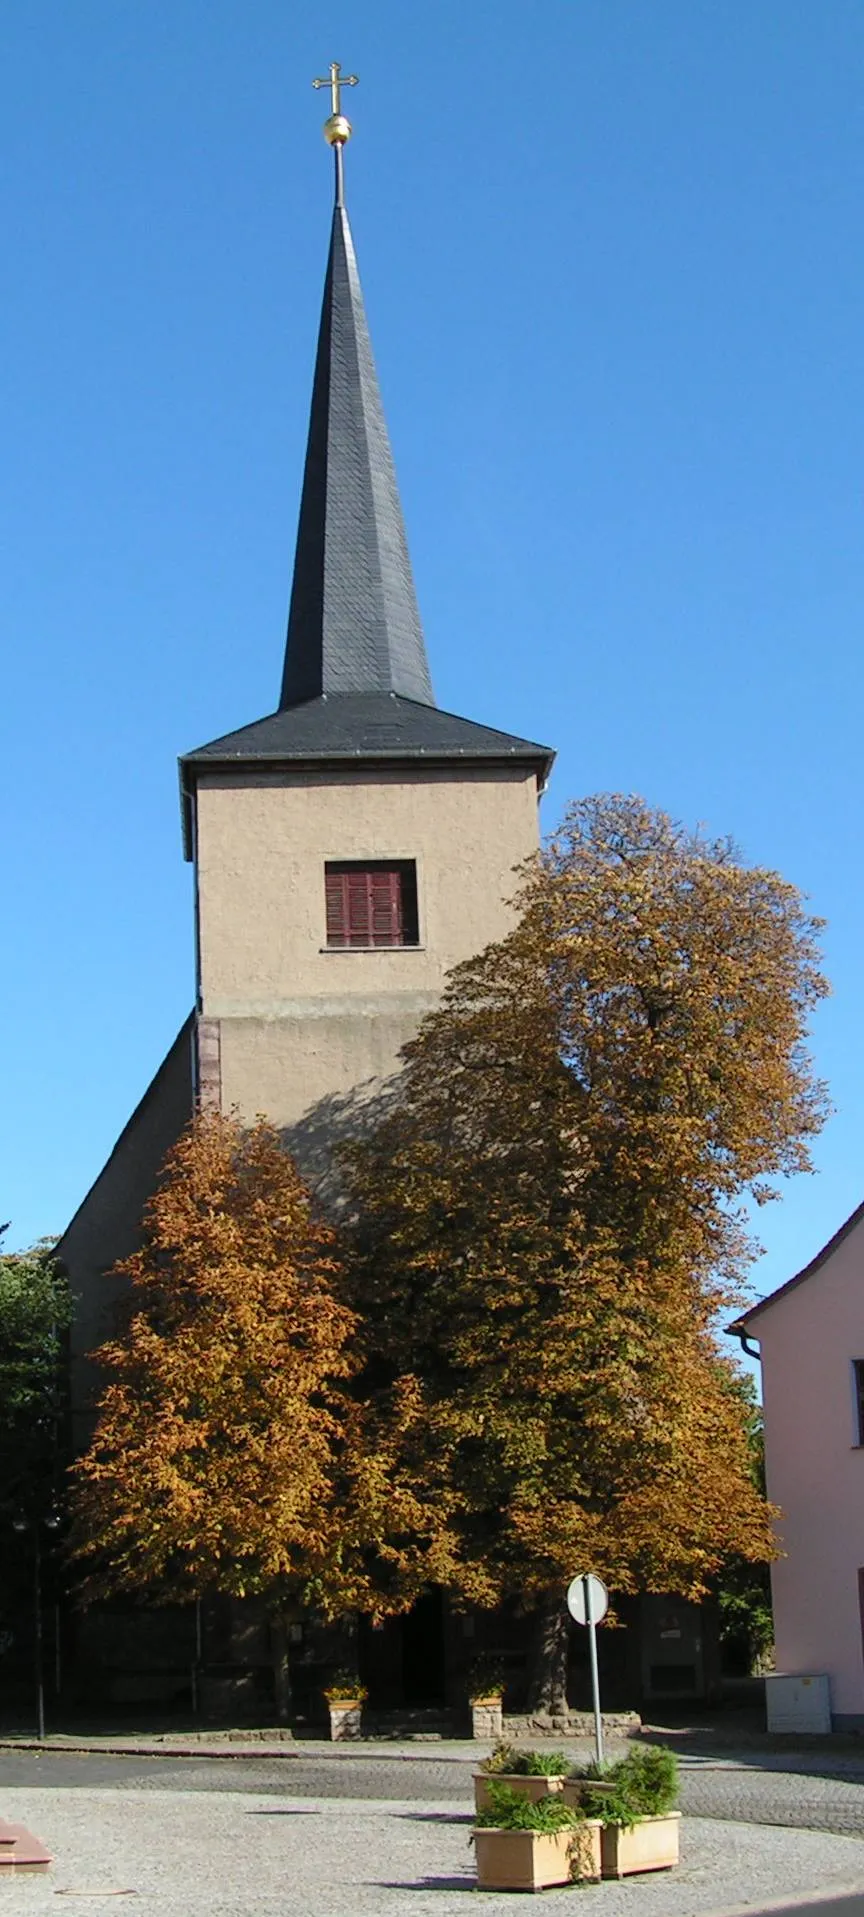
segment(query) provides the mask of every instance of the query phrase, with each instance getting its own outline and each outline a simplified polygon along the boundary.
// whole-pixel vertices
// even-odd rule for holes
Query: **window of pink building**
[[[864,1360],[858,1359],[852,1361],[855,1432],[854,1443],[858,1446],[864,1446]]]

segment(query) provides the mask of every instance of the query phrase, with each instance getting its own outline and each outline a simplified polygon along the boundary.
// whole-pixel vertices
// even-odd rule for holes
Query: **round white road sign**
[[[590,1621],[595,1624],[599,1622],[605,1617],[609,1604],[608,1590],[602,1580],[594,1574],[582,1574],[573,1579],[567,1591],[567,1607],[573,1619],[582,1626],[589,1622],[589,1596],[590,1598]]]

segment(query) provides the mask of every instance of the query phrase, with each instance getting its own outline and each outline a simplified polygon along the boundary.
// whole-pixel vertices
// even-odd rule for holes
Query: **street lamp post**
[[[59,1512],[53,1508],[41,1518],[29,1518],[23,1515],[13,1519],[13,1529],[21,1535],[33,1531],[33,1594],[34,1616],[34,1673],[36,1689],[37,1715],[37,1736],[40,1743],[45,1737],[45,1717],[43,1651],[42,1564],[41,1539],[41,1524],[49,1531],[56,1531],[61,1521]]]

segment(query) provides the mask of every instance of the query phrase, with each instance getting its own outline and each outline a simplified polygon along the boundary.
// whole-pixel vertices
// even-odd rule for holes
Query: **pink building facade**
[[[864,1203],[804,1271],[742,1316],[735,1328],[758,1342],[762,1368],[768,1496],[781,1510],[777,1537],[784,1554],[772,1568],[777,1673],[829,1675],[833,1723],[838,1729],[864,1728]]]

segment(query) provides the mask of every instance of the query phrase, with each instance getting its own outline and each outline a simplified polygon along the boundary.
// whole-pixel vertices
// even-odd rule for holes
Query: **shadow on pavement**
[[[440,1892],[444,1890],[464,1891],[474,1895],[476,1890],[474,1876],[461,1876],[459,1877],[426,1877],[421,1879],[400,1881],[377,1881],[376,1887],[389,1890],[410,1891],[423,1891]]]
[[[471,1827],[474,1822],[474,1817],[471,1813],[425,1812],[398,1812],[394,1815],[406,1821],[417,1821],[426,1823],[459,1824]]]
[[[852,1732],[817,1735],[768,1733],[764,1727],[764,1712],[755,1710],[708,1713],[703,1720],[691,1717],[677,1722],[671,1717],[662,1724],[645,1724],[636,1741],[667,1746],[683,1759],[694,1758],[710,1766],[712,1759],[755,1769],[864,1783],[864,1735]]]
[[[754,1907],[751,1912],[748,1908],[748,1917],[784,1917],[784,1913],[798,1917],[864,1917],[864,1896],[855,1894],[836,1897],[825,1897],[816,1892],[812,1901],[798,1898],[787,1904],[773,1903],[764,1908]]]

